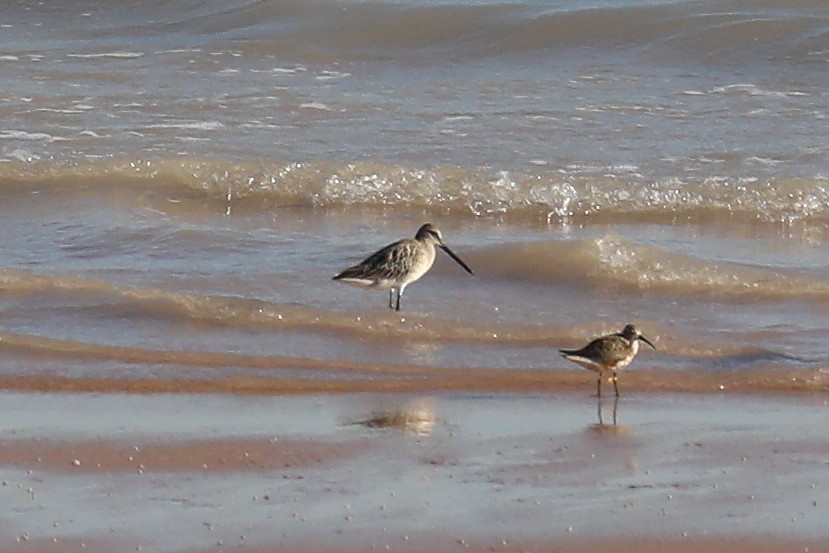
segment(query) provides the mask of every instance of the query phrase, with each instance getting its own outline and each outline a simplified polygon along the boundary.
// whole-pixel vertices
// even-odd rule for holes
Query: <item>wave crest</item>
[[[433,209],[479,217],[510,217],[563,224],[583,221],[618,222],[644,217],[655,223],[754,221],[761,224],[814,225],[829,226],[829,179],[821,176],[764,182],[752,177],[733,179],[711,177],[699,180],[669,178],[653,180],[624,168],[567,168],[533,174],[460,167],[417,167],[367,161],[351,163],[317,162],[235,162],[197,158],[143,160],[115,160],[102,163],[68,166],[12,162],[0,165],[0,189],[5,201],[28,200],[34,190],[43,197],[91,196],[96,200],[147,203],[164,212],[212,205],[220,211],[236,205],[255,210],[268,210],[288,206],[316,208],[353,206]]]
[[[178,20],[175,25],[200,29],[209,36],[228,36],[263,54],[318,59],[321,54],[341,60],[435,57],[449,61],[480,59],[485,57],[563,53],[579,47],[618,52],[620,47],[643,50],[659,59],[686,62],[689,58],[718,64],[724,59],[756,60],[760,48],[766,60],[786,61],[793,56],[813,57],[824,48],[823,5],[813,0],[796,0],[783,5],[779,2],[742,2],[738,0],[658,3],[648,2],[611,6],[604,2],[565,3],[553,8],[544,3],[487,2],[483,3],[340,2],[316,1],[251,2],[239,0],[217,9],[197,3],[189,10],[180,8],[159,21]]]
[[[682,297],[701,296],[736,302],[757,300],[774,301],[806,299],[820,301],[829,301],[829,283],[822,279],[789,271],[732,262],[706,260],[623,239],[613,234],[591,240],[538,242],[506,245],[489,248],[484,252],[473,252],[465,254],[476,266],[485,266],[493,277],[520,280],[536,280],[548,283],[570,285],[586,285],[602,289],[620,289],[638,293],[648,292]]]

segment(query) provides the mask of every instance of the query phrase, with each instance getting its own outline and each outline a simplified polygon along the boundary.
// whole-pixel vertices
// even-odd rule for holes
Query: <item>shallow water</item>
[[[829,305],[827,146],[829,11],[821,2],[680,2],[566,3],[514,2],[229,2],[219,6],[184,0],[133,7],[85,2],[64,6],[7,3],[1,8],[0,97],[0,233],[1,384],[10,388],[172,391],[202,389],[249,392],[396,386],[508,389],[591,387],[592,378],[559,358],[555,347],[571,347],[635,321],[659,349],[643,351],[630,370],[642,372],[634,387],[705,390],[725,384],[740,389],[814,390],[827,388],[826,316]],[[430,274],[407,290],[401,316],[387,311],[385,292],[366,292],[329,280],[332,275],[393,240],[411,235],[427,219],[442,228],[447,242],[477,273],[471,278],[442,255]]]

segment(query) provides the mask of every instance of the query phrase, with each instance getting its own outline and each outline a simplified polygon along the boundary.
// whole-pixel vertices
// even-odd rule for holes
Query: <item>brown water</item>
[[[575,346],[634,321],[659,349],[643,351],[623,378],[622,389],[823,391],[829,387],[826,342],[829,307],[827,144],[829,12],[821,2],[679,2],[561,3],[553,8],[541,2],[229,2],[219,6],[183,0],[130,6],[88,1],[65,6],[7,3],[1,8],[0,177],[0,385],[12,389],[252,392],[456,389],[487,391],[593,389],[592,376],[560,359],[555,348]],[[407,290],[401,315],[388,311],[385,292],[366,292],[329,280],[332,275],[393,240],[409,236],[426,220],[441,228],[448,244],[476,271],[472,278],[441,255],[433,271]]]

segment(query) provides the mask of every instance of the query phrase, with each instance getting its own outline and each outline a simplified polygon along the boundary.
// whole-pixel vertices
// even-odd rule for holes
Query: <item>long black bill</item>
[[[646,338],[644,336],[640,335],[639,338],[640,339],[649,345],[654,349],[656,349],[656,347]]]
[[[444,251],[456,262],[462,267],[470,274],[474,274],[472,270],[448,247],[446,245],[440,244],[440,248]]]

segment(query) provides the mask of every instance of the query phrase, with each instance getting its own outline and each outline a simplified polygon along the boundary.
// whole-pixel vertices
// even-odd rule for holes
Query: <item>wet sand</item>
[[[426,397],[383,393],[281,396],[211,395],[52,394],[7,392],[0,394],[0,494],[0,550],[29,552],[74,551],[242,552],[303,551],[606,551],[829,551],[829,487],[824,479],[829,466],[828,407],[824,395],[633,393],[623,396],[617,406],[618,425],[599,425],[595,399],[585,394],[439,394]],[[612,419],[613,402],[607,399],[602,414],[606,423]]]

